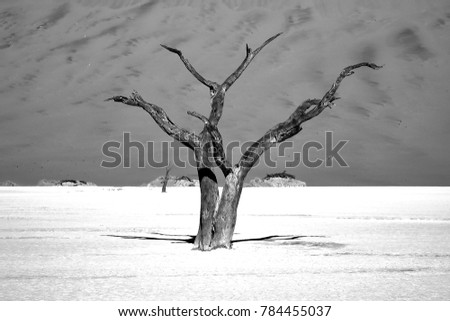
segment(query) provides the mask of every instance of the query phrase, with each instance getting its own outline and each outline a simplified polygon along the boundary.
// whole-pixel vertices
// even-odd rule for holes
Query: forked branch
[[[127,105],[132,106],[138,107],[144,109],[155,121],[163,131],[176,140],[180,142],[189,148],[193,149],[199,146],[199,137],[193,133],[185,129],[179,127],[174,123],[170,119],[164,109],[156,105],[146,102],[135,90],[129,97],[121,96],[114,96],[105,100],[106,101],[113,101],[122,103]]]
[[[223,112],[223,108],[225,95],[226,91],[230,88],[260,51],[268,44],[282,34],[278,33],[265,41],[264,43],[255,50],[252,50],[247,43],[246,48],[246,57],[237,69],[220,85],[218,89],[212,97],[211,104],[211,111],[209,119],[212,124],[216,126],[219,122]]]
[[[243,72],[260,51],[268,44],[274,40],[283,33],[279,33],[275,35],[266,40],[261,46],[254,50],[251,49],[248,45],[247,43],[246,48],[246,56],[245,58],[239,67],[227,78],[222,85],[222,88],[226,91],[231,87],[236,80],[240,77]]]
[[[242,156],[239,162],[239,166],[242,166],[247,171],[251,169],[266,150],[278,143],[280,143],[299,133],[302,129],[301,124],[317,116],[326,108],[332,106],[335,100],[340,98],[336,97],[336,93],[343,79],[353,74],[355,69],[362,67],[368,67],[375,70],[382,68],[383,67],[372,63],[363,62],[358,64],[349,66],[343,69],[330,89],[323,97],[322,99],[309,99],[305,101],[291,114],[287,120],[278,124],[265,133],[259,140],[252,144]]]

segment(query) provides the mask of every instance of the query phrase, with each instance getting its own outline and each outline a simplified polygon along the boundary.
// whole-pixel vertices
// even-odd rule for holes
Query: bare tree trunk
[[[222,248],[232,248],[232,239],[236,224],[238,206],[243,187],[245,176],[240,167],[235,167],[232,172],[226,178],[225,184],[222,191],[217,210],[214,216],[213,237],[211,244],[211,249]]]
[[[220,198],[219,197],[217,182],[214,177],[210,176],[212,172],[210,169],[203,169],[199,171],[201,194],[201,211],[199,228],[197,236],[195,240],[195,248],[202,250],[210,250],[218,248],[231,248],[232,237],[235,229],[237,214],[237,210],[244,182],[245,176],[240,168],[236,167],[227,177]]]
[[[208,168],[199,168],[198,172],[201,194],[201,200],[200,219],[198,232],[194,243],[194,247],[200,250],[206,250],[210,249],[210,245],[213,234],[213,218],[219,197],[219,191],[216,177],[212,169]]]
[[[166,193],[166,189],[169,179],[169,174],[171,169],[170,167],[166,167],[165,177],[164,177],[162,189],[162,193]]]

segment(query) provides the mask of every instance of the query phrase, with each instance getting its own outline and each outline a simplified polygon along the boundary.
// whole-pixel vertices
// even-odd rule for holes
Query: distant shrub
[[[187,176],[181,176],[176,178],[177,181],[184,180],[191,182],[193,182],[193,180]]]
[[[267,174],[264,178],[264,180],[267,180],[273,178],[277,178],[292,179],[296,179],[296,177],[294,175],[286,173],[286,170],[283,170],[285,171],[279,173]]]

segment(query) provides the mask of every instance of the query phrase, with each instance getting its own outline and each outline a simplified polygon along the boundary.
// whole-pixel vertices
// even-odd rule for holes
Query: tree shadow
[[[195,236],[189,235],[177,235],[158,233],[151,233],[156,235],[160,235],[162,237],[146,236],[124,235],[105,235],[103,236],[112,237],[126,239],[142,240],[161,241],[169,241],[173,243],[183,243],[194,244],[195,238]]]
[[[196,235],[182,235],[170,234],[158,233],[154,232],[153,235],[159,235],[157,236],[149,236],[127,235],[102,235],[104,236],[111,237],[134,240],[166,241],[169,241],[173,243],[183,243],[194,244],[195,239]],[[275,242],[279,241],[283,242],[301,239],[302,238],[325,238],[325,236],[317,235],[271,235],[262,237],[254,238],[238,239],[232,240],[232,243],[253,242]]]
[[[265,241],[268,242],[285,241],[289,241],[304,238],[323,238],[326,236],[312,235],[272,235],[270,236],[269,236],[257,238],[237,239],[232,241],[232,243],[249,242]]]

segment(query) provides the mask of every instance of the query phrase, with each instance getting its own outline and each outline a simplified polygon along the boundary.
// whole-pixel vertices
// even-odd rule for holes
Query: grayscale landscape
[[[450,4],[450,0],[223,0],[219,1],[147,0],[1,0],[0,13],[0,300],[426,300],[450,300]],[[170,48],[178,48],[203,77],[222,83],[246,58],[247,46],[254,49],[271,39],[223,99],[220,129],[224,144],[253,142],[297,111],[308,98],[320,101],[346,66],[369,62],[343,82],[327,109],[306,123],[289,128],[302,131],[288,140],[293,144],[281,155],[272,150],[271,165],[263,158],[242,181],[243,191],[237,214],[237,225],[230,250],[230,238],[214,247],[211,235],[220,235],[212,224],[205,228],[206,251],[193,250],[200,219],[200,192],[196,166],[175,163],[174,148],[166,155],[162,144],[173,142],[143,110],[120,103],[135,90],[147,101],[164,108],[172,123],[197,136],[207,125],[186,112],[210,113],[210,90],[196,80]],[[238,167],[225,166],[206,175],[211,187],[226,186],[224,176]],[[121,163],[107,169],[104,145],[118,143]],[[288,188],[278,176],[270,182],[259,178],[281,172],[293,177]],[[124,136],[146,147],[144,154],[136,147],[126,155]],[[345,141],[340,154],[342,164],[331,158],[328,148]],[[222,158],[235,165],[243,153],[238,147]],[[209,194],[209,214],[217,214],[213,192]],[[307,143],[317,144],[309,155],[303,151]],[[311,159],[323,161],[320,166],[306,166]],[[169,182],[166,193],[160,193],[162,181]],[[183,161],[190,155],[181,150]]]

